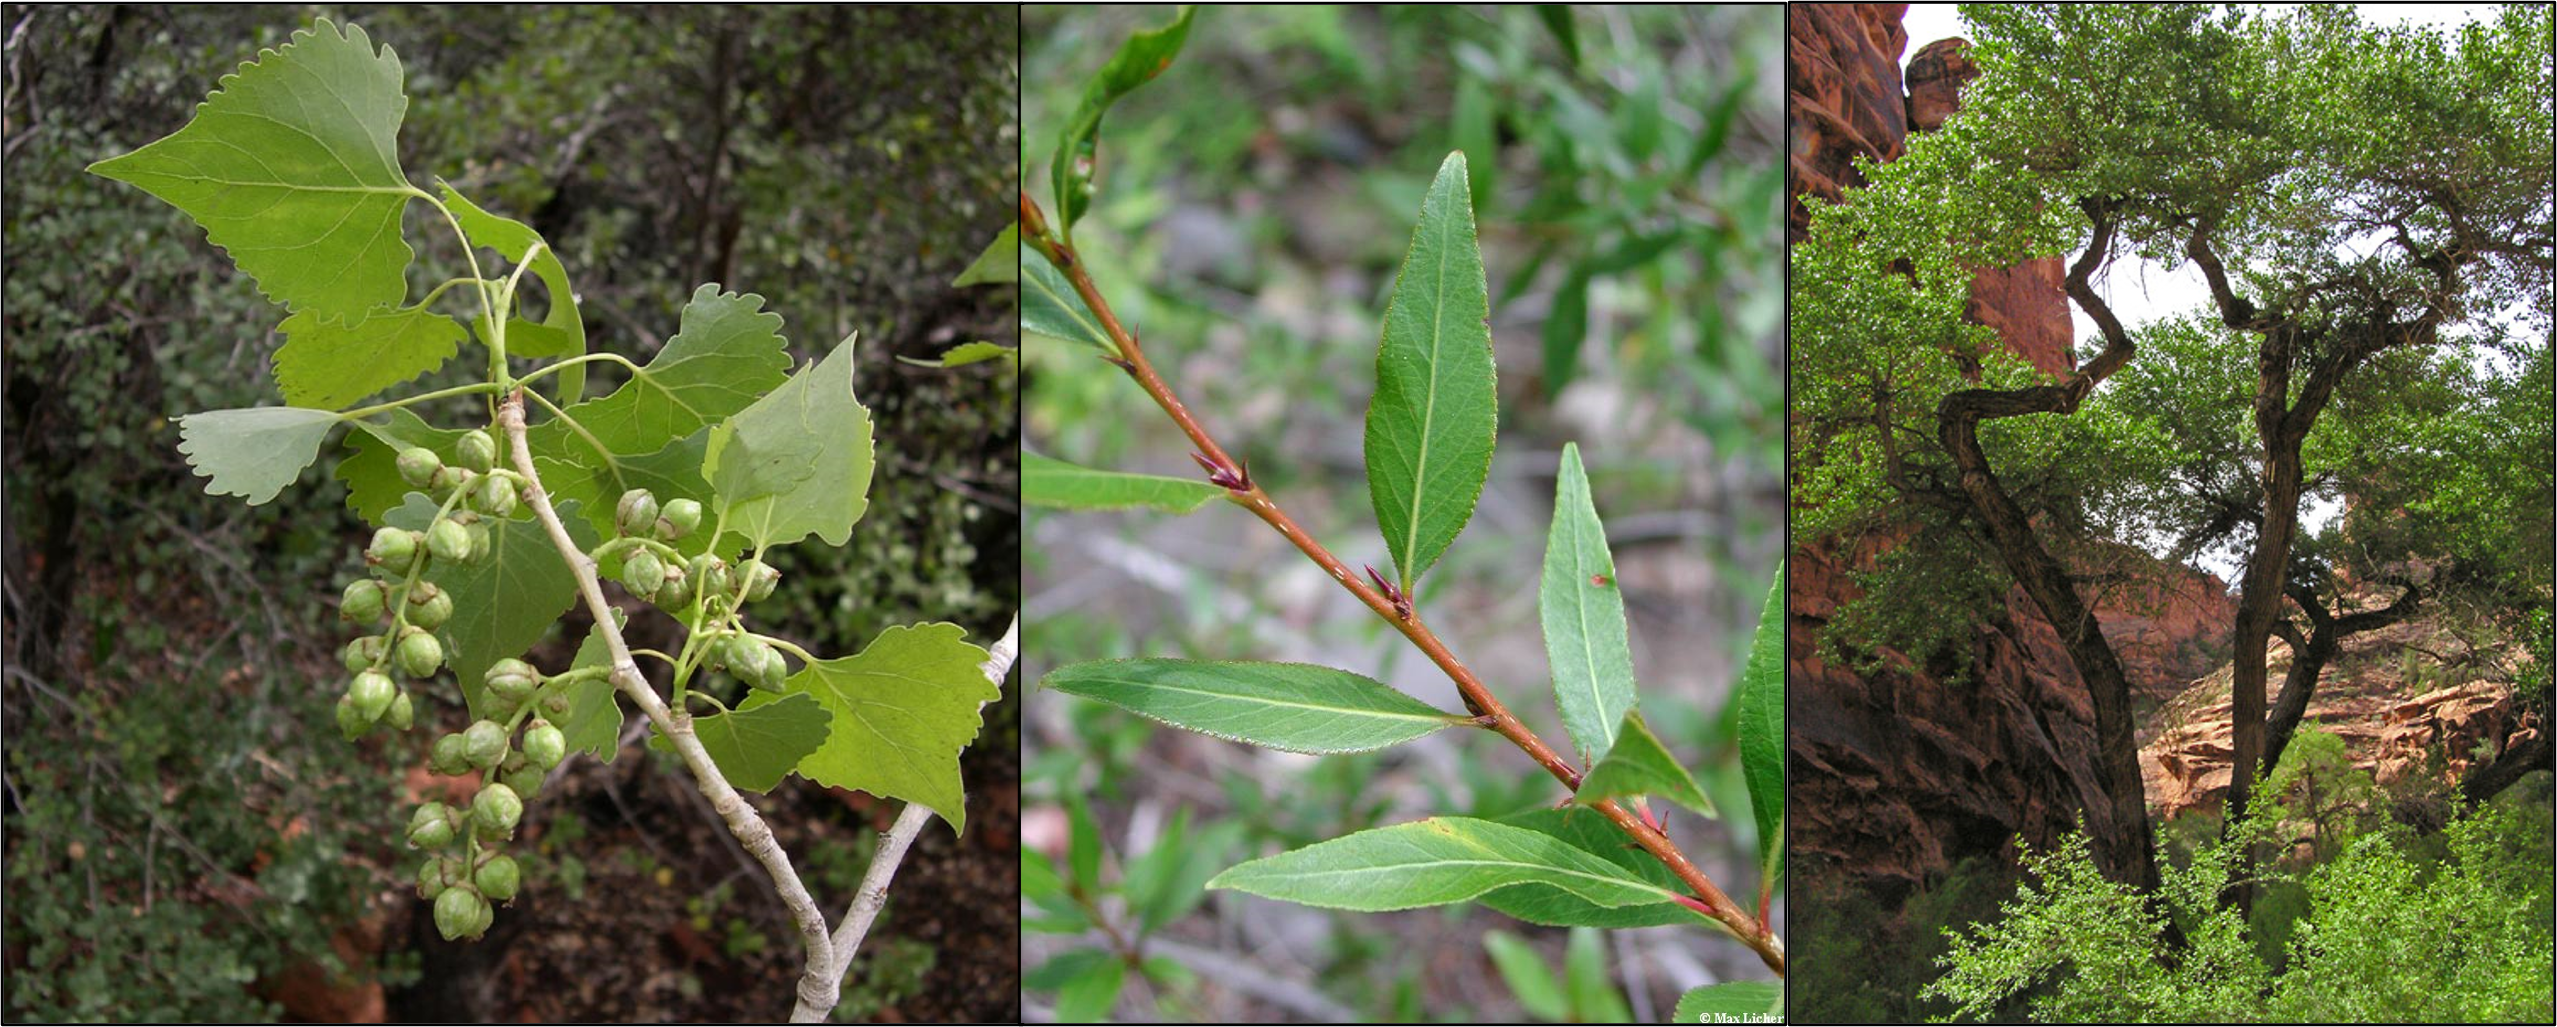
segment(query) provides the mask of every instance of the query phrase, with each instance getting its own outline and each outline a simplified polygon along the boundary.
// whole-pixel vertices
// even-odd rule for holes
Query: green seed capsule
[[[409,624],[431,630],[440,627],[448,621],[453,611],[453,603],[449,594],[438,590],[413,592],[410,597],[406,617]],[[431,583],[420,583],[420,589],[432,588]]]
[[[706,554],[701,558],[696,558],[689,569],[695,576],[699,593],[706,597],[718,597],[724,601],[734,596],[736,583],[733,568],[724,560]]]
[[[482,429],[473,429],[462,436],[458,442],[459,461],[464,466],[474,471],[487,472],[493,464],[496,456],[496,447],[493,439],[488,432]]]
[[[505,759],[509,751],[508,731],[496,721],[483,719],[473,723],[463,734],[468,765],[484,770],[495,767]]]
[[[672,541],[682,538],[698,528],[703,512],[701,504],[693,499],[676,499],[665,504],[661,522],[658,526],[662,539]]]
[[[341,651],[341,662],[349,672],[361,671],[376,666],[381,662],[385,652],[385,642],[381,636],[366,636],[351,641]]]
[[[652,603],[669,612],[680,612],[690,605],[693,594],[693,579],[679,567],[668,567],[661,587],[649,598]]]
[[[780,575],[777,569],[759,559],[750,559],[740,568],[740,573],[746,584],[746,601],[759,602],[770,597],[776,589]]]
[[[442,848],[454,841],[456,834],[450,808],[440,802],[428,802],[417,809],[408,828],[407,839],[411,847],[430,850]]]
[[[421,632],[403,638],[396,651],[396,661],[403,672],[414,678],[432,677],[443,664],[444,654],[441,645],[431,633]]]
[[[515,791],[520,798],[529,799],[538,796],[547,777],[546,773],[540,768],[529,764],[501,774],[500,781]]]
[[[412,565],[417,548],[425,540],[417,533],[398,528],[387,527],[377,530],[366,552],[367,563],[395,572],[405,572]]]
[[[541,707],[544,712],[553,716],[565,715],[570,707],[570,701],[566,694],[555,692],[544,697],[541,702]]]
[[[478,937],[486,929],[481,919],[487,912],[487,903],[476,892],[460,887],[447,887],[435,901],[434,918],[438,931],[447,941]]]
[[[439,502],[449,499],[458,491],[467,493],[473,486],[478,477],[477,473],[465,468],[448,466],[438,471],[427,487],[429,494]]]
[[[521,799],[513,788],[501,782],[488,785],[473,798],[472,815],[475,824],[485,832],[491,832],[501,835],[510,834],[520,819],[523,807]]]
[[[505,518],[515,510],[518,500],[518,492],[512,480],[501,476],[491,475],[483,478],[473,496],[475,509],[492,517]]]
[[[787,666],[779,651],[769,644],[759,639],[740,637],[732,646],[730,672],[750,686],[768,691],[781,691],[787,675]]]
[[[470,761],[466,736],[462,733],[449,733],[437,739],[430,751],[430,770],[441,776],[460,776],[469,772],[473,769]]]
[[[385,606],[385,592],[380,582],[367,578],[350,582],[342,592],[340,610],[341,619],[360,624],[375,622],[381,617]]]
[[[410,729],[413,723],[413,705],[409,694],[403,690],[394,699],[382,722],[396,731],[404,732]]]
[[[485,560],[491,551],[491,534],[486,523],[471,523],[466,529],[470,544],[470,550],[465,562],[475,564]]]
[[[369,725],[380,718],[389,708],[398,691],[389,677],[377,672],[366,670],[355,675],[346,693],[364,724]]]
[[[618,502],[616,509],[616,525],[624,536],[645,535],[658,519],[659,509],[657,501],[649,490],[643,488],[626,491]]]
[[[511,857],[501,854],[492,857],[480,867],[474,876],[474,884],[484,897],[492,901],[501,902],[511,900],[518,892],[520,885],[520,871],[516,862]]]
[[[427,532],[425,541],[428,550],[434,559],[451,563],[464,563],[471,557],[471,540],[468,532],[461,524],[448,518],[440,518],[433,523]]]
[[[429,858],[420,865],[417,877],[417,893],[420,898],[433,901],[439,898],[451,884],[447,860],[440,858]]]
[[[432,450],[422,447],[411,447],[401,451],[396,458],[397,468],[403,480],[414,487],[427,488],[444,468],[441,458]]]
[[[350,695],[342,695],[335,708],[336,721],[344,737],[350,741],[361,738],[369,730],[370,721],[364,717]]]
[[[525,754],[534,765],[545,771],[555,768],[565,757],[565,743],[563,731],[546,720],[537,718],[526,729],[522,747]]]
[[[539,684],[542,675],[533,666],[519,659],[506,658],[494,662],[484,674],[483,682],[492,694],[504,696],[518,703],[528,697]]]
[[[652,597],[666,582],[667,569],[663,563],[653,552],[641,550],[628,558],[624,563],[622,581],[632,594],[644,598]]]

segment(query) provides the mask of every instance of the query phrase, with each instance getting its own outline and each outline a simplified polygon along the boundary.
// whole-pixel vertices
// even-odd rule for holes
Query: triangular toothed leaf
[[[854,341],[848,338],[831,353],[711,430],[702,467],[723,507],[726,529],[758,547],[790,545],[813,534],[833,546],[843,546],[866,509],[874,456],[870,412],[854,397]]]
[[[321,20],[223,78],[184,128],[135,151],[90,165],[91,173],[135,185],[188,214],[270,298],[295,310],[346,319],[403,302],[412,252],[401,233],[401,216],[410,197],[422,195],[406,178],[398,163],[396,137],[407,107],[399,58],[388,46],[377,51],[362,29]]]
[[[726,779],[737,788],[760,793],[771,791],[806,756],[823,744],[830,731],[831,712],[808,694],[792,694],[764,703],[740,707],[732,711],[693,718],[696,737]],[[673,751],[664,736],[651,734],[648,746],[659,751]]]
[[[273,358],[274,373],[287,403],[340,411],[373,394],[439,368],[456,353],[465,335],[462,326],[450,317],[419,307],[373,309],[352,319],[332,319],[306,309],[288,316],[277,329],[286,339]]]
[[[297,407],[257,407],[203,412],[179,417],[181,440],[179,447],[196,473],[207,478],[207,494],[241,496],[254,506],[270,501],[315,459],[328,430],[344,418],[332,411]]]
[[[832,729],[824,745],[798,761],[798,773],[818,783],[923,804],[960,831],[966,815],[957,755],[981,730],[980,706],[1001,694],[982,671],[986,650],[964,641],[965,630],[951,623],[888,628],[858,655],[812,662],[785,679],[784,693],[809,695],[833,714]],[[742,712],[782,701],[772,693],[758,692],[736,707]]]

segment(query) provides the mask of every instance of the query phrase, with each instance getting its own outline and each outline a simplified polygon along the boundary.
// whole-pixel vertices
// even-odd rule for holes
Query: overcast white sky
[[[2209,293],[2199,273],[2188,266],[2174,273],[2153,262],[2136,259],[2117,262],[2093,283],[2129,328],[2175,313],[2193,310],[2209,304]],[[2492,18],[2493,4],[2436,3],[2432,4],[2362,4],[2357,7],[2364,21],[2382,24],[2422,24],[2452,26]],[[1903,21],[1910,42],[1901,57],[1904,69],[1909,58],[1928,43],[1954,36],[1971,36],[1954,3],[1911,4]],[[2196,562],[2233,583],[2240,569],[2228,553],[2206,554]],[[2332,504],[2313,501],[2304,513],[2304,527],[2313,530],[2341,511]],[[2084,340],[2096,334],[2095,326],[2081,311],[2070,305],[2077,339]],[[2262,6],[2278,9],[2297,5],[2275,4]]]
[[[2174,274],[2148,261],[2117,262],[2096,285],[2127,326],[2136,327],[2167,314],[2191,310],[2207,304],[2210,295],[2198,272],[2188,267]],[[2362,4],[2357,8],[2364,21],[2383,24],[2425,24],[2449,26],[2492,18],[2493,4],[2436,3],[2432,4]],[[1904,65],[1925,44],[1949,37],[1971,35],[1953,3],[1911,4],[1903,22],[1910,42],[1901,59]],[[2094,324],[2072,306],[2072,314],[2080,340],[2095,335]],[[2264,7],[2278,9],[2297,5],[2275,4]]]

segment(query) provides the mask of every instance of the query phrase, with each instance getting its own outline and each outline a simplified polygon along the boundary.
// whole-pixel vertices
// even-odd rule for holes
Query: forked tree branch
[[[1019,194],[1022,237],[1063,273],[1098,321],[1118,352],[1109,359],[1128,373],[1185,433],[1213,467],[1214,480],[1228,484],[1228,499],[1259,517],[1417,647],[1455,683],[1478,724],[1511,741],[1568,788],[1577,790],[1582,774],[1511,712],[1423,621],[1406,596],[1400,602],[1372,587],[1289,517],[1201,425],[1152,366],[1136,337],[1122,326],[1092,280],[1072,243],[1047,231],[1044,214],[1026,192]],[[1681,901],[1712,918],[1753,950],[1780,978],[1786,972],[1783,944],[1768,925],[1736,904],[1655,825],[1610,799],[1591,806],[1669,869],[1695,896]]]

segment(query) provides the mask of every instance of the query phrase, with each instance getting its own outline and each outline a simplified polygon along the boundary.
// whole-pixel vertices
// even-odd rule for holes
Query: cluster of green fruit
[[[629,592],[683,618],[698,604],[701,625],[727,625],[741,605],[770,597],[779,582],[778,570],[752,556],[735,566],[716,554],[706,553],[686,558],[667,543],[678,541],[698,527],[702,513],[700,503],[689,499],[670,500],[661,508],[649,489],[633,489],[621,496],[616,509],[616,526],[621,536],[600,551],[628,547],[633,551],[623,560],[620,581]],[[779,692],[788,669],[780,652],[771,644],[746,632],[722,630],[715,634],[704,653],[702,666],[727,672],[754,687]]]
[[[339,726],[350,740],[362,737],[380,723],[405,732],[415,716],[410,695],[394,681],[391,670],[417,679],[431,678],[445,663],[444,651],[434,633],[453,613],[452,597],[424,576],[432,561],[467,564],[487,558],[490,534],[483,518],[504,518],[515,510],[521,486],[514,471],[492,469],[496,444],[486,431],[471,431],[459,440],[460,465],[447,467],[434,451],[420,447],[401,452],[396,461],[404,480],[444,502],[436,518],[424,532],[386,526],[375,533],[363,557],[371,573],[347,585],[341,595],[340,615],[350,622],[367,625],[388,623],[382,632],[354,639],[341,651],[342,663],[353,676],[335,710]]]
[[[428,765],[433,772],[447,777],[481,773],[484,783],[465,810],[430,800],[415,812],[407,834],[410,845],[429,853],[418,874],[419,895],[434,902],[435,925],[446,939],[479,937],[493,921],[492,903],[510,901],[519,889],[521,872],[515,860],[497,847],[513,837],[526,801],[538,794],[549,772],[560,764],[568,751],[563,731],[535,711],[559,714],[568,709],[564,684],[597,671],[579,671],[546,680],[529,664],[510,657],[491,665],[485,676],[484,716],[462,731],[440,737],[432,747]],[[513,740],[520,725],[521,744]]]

